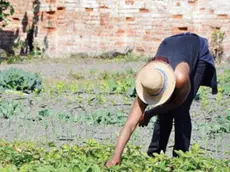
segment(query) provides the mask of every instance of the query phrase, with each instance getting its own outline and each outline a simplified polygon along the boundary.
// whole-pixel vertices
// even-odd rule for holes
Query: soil
[[[95,139],[101,142],[107,142],[111,144],[115,144],[118,135],[121,129],[121,126],[109,125],[93,125],[82,123],[61,122],[53,119],[41,120],[38,116],[39,111],[46,109],[51,109],[53,113],[65,112],[76,116],[81,112],[91,113],[98,109],[109,109],[112,111],[122,111],[125,118],[129,113],[132,101],[132,98],[126,104],[122,104],[123,95],[107,95],[111,99],[112,99],[121,104],[117,106],[113,106],[109,104],[99,105],[98,104],[88,105],[86,101],[78,105],[74,100],[80,95],[74,94],[65,94],[54,97],[52,97],[44,93],[39,94],[39,95],[27,94],[20,95],[15,93],[7,93],[5,92],[0,95],[2,100],[18,100],[23,107],[23,112],[19,116],[9,119],[0,118],[0,138],[11,141],[21,140],[26,141],[35,141],[41,143],[53,141],[58,145],[66,143],[73,144],[82,144],[88,139]],[[145,63],[144,60],[132,62],[121,62],[93,59],[49,59],[47,60],[36,60],[19,64],[1,64],[0,70],[4,70],[10,67],[15,67],[27,71],[39,73],[46,82],[55,80],[65,81],[70,80],[69,75],[70,71],[80,73],[86,77],[92,77],[92,70],[96,74],[102,71],[109,71],[120,72],[131,69],[135,71],[139,70],[141,66]],[[216,97],[210,94],[208,97],[208,106],[204,109],[199,101],[194,101],[191,110],[192,121],[194,128],[192,134],[192,144],[197,143],[201,145],[203,149],[206,149],[208,154],[210,154],[216,158],[230,158],[230,138],[228,133],[216,134],[211,136],[206,134],[202,128],[196,128],[197,122],[208,123],[216,118],[219,112],[223,111],[226,107],[226,105],[221,106],[216,105]],[[154,118],[148,127],[142,128],[138,127],[131,139],[131,143],[141,146],[145,152],[146,151],[151,140]],[[174,142],[174,131],[172,131],[168,146],[167,153],[170,157]],[[82,98],[86,98],[89,94],[82,94]],[[225,97],[225,100],[229,101],[229,97]],[[213,111],[208,111],[212,106]]]

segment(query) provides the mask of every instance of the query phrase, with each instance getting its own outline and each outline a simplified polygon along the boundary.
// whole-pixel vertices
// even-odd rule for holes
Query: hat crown
[[[153,69],[151,71],[147,72],[146,71],[142,77],[142,79],[141,84],[148,94],[153,95],[159,93],[160,91],[163,87],[164,82],[164,78],[162,74],[159,70]]]

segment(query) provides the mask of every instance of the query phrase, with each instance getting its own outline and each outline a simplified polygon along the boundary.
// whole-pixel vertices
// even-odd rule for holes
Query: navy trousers
[[[165,114],[158,115],[155,123],[154,126],[152,138],[147,153],[149,156],[153,156],[153,153],[160,153],[161,151],[165,152],[173,124],[173,119],[174,121],[175,133],[175,141],[173,150],[181,150],[185,152],[189,150],[191,135],[192,126],[191,121],[189,110],[193,100],[201,84],[201,83],[205,76],[205,71],[207,68],[207,63],[204,61],[198,61],[195,71],[192,74],[190,78],[191,84],[191,90],[187,98],[184,103],[177,108]],[[177,156],[177,154],[173,151],[173,156]]]

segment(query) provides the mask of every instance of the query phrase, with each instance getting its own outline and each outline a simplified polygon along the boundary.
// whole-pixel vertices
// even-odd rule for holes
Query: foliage
[[[230,76],[230,70],[227,68],[217,68],[217,72],[218,78],[217,76],[218,82],[218,93],[215,97],[215,104],[211,104],[209,103],[208,94],[211,91],[206,87],[201,87],[195,99],[200,101],[201,103],[202,108],[212,113],[218,113],[218,117],[212,118],[212,120],[207,123],[201,122],[197,122],[197,127],[200,129],[205,129],[206,134],[223,133],[229,133],[230,131],[230,109],[227,108],[221,111],[217,110],[221,107],[228,105],[229,98],[230,94],[230,82],[229,84]]]
[[[198,123],[198,127],[201,128],[205,128],[206,130],[206,134],[215,133],[230,133],[230,112],[228,108],[225,112],[222,112],[222,114],[217,116],[213,121],[208,123],[207,125],[207,123],[203,123],[203,122]]]
[[[95,111],[91,114],[87,113],[82,113],[78,115],[74,118],[74,122],[83,122],[88,124],[89,125],[93,124],[94,125],[104,124],[105,125],[123,125],[126,119],[126,116],[121,112],[111,112],[107,110],[101,109]]]
[[[133,86],[129,87],[129,88],[126,95],[129,97],[132,97],[133,98],[137,96],[137,94],[135,86]]]
[[[218,75],[218,82],[219,92],[222,93],[227,96],[230,96],[230,81],[229,83],[230,79],[230,69],[226,68],[227,69],[222,69],[222,72],[219,72]]]
[[[13,7],[8,0],[0,0],[0,22],[3,22],[3,27],[7,25],[7,24],[10,20],[9,21],[8,17],[14,14],[14,12],[15,12]]]
[[[15,40],[13,45],[12,48],[14,52],[14,56],[10,58],[14,58],[17,57],[18,59],[18,60],[23,58],[19,55],[22,55],[22,51],[26,46],[26,41],[22,40],[21,39],[19,35],[18,38]],[[9,63],[11,62],[8,62],[8,64],[15,63],[19,61],[12,61],[14,62]]]
[[[129,52],[125,53],[121,53],[117,52],[113,51],[115,52],[106,52],[96,55],[92,55],[85,53],[81,53],[73,54],[69,57],[72,59],[85,59],[89,60],[94,59],[103,59],[103,61],[112,62],[126,63],[127,62],[138,62],[142,61],[146,62],[149,57],[150,56],[143,55],[139,55],[136,53]]]
[[[66,82],[58,81],[51,85],[50,83],[45,83],[44,87],[44,91],[54,95],[58,94],[67,93],[75,93],[80,92],[93,93],[98,94],[99,92],[104,93],[112,93],[127,94],[127,96],[131,96],[131,97],[136,94],[135,93],[133,89],[134,87],[134,76],[135,72],[132,70],[128,70],[124,72],[103,72],[99,74],[96,78],[88,78],[87,81],[82,82],[81,80],[85,78],[82,74],[74,73],[71,70],[69,73],[69,77],[75,80],[71,82]]]
[[[112,57],[112,58],[105,54],[102,56],[100,57],[102,58],[109,59],[111,61],[120,62],[124,62],[139,61],[143,61],[147,59],[148,57],[145,56],[145,57],[138,55],[128,52],[130,53],[124,54],[126,55],[122,54],[115,56],[117,57]]]
[[[68,77],[71,79],[78,80],[85,79],[84,75],[80,73],[74,73],[71,69],[68,74]]]
[[[223,106],[221,105],[226,104],[226,101],[223,100],[229,99],[230,93],[230,81],[229,83],[230,77],[230,70],[227,68],[217,68],[217,75],[218,89],[218,93],[219,94],[215,95],[216,102],[219,106]],[[198,92],[195,98],[195,100],[199,101],[201,102],[201,106],[203,109],[207,109],[206,108],[209,103],[208,95],[209,97],[211,90],[211,89],[207,87],[201,87]]]
[[[66,123],[67,122],[85,123],[88,125],[102,125],[100,124],[107,125],[123,125],[126,119],[126,116],[121,112],[111,112],[107,110],[103,109],[99,109],[91,113],[87,112],[83,112],[76,115],[70,114],[66,112],[54,112],[50,109],[41,109],[38,114],[39,120],[56,120],[61,121]]]
[[[42,88],[41,83],[42,85],[42,80],[40,76],[37,74],[32,73],[24,71],[24,70],[11,67],[7,70],[3,71],[0,72],[0,88],[3,89],[10,89],[18,91],[21,91],[26,93],[30,93],[34,91],[39,92],[40,92]]]
[[[1,171],[16,171],[27,172],[32,171],[43,172],[41,171],[54,172],[62,171],[87,172],[120,171],[120,172],[133,171],[143,171],[150,172],[154,171],[158,172],[163,171],[210,171],[229,171],[230,164],[229,160],[218,160],[203,156],[203,151],[200,150],[198,145],[193,145],[190,152],[185,153],[178,151],[179,158],[170,158],[163,154],[155,154],[155,158],[150,158],[140,151],[140,147],[136,147],[129,145],[126,148],[123,155],[121,165],[115,166],[108,169],[104,166],[105,162],[111,157],[114,147],[106,144],[100,144],[93,140],[89,140],[83,146],[72,146],[65,144],[59,148],[52,144],[48,144],[52,147],[48,149],[42,148],[32,143],[26,142],[17,142],[11,143],[0,141],[0,167]]]
[[[0,117],[6,118],[7,119],[15,116],[20,115],[21,111],[22,113],[22,108],[20,103],[18,101],[14,100],[1,100],[0,103]]]
[[[102,81],[99,87],[103,90],[111,92],[124,93],[126,93],[130,87],[132,87],[134,84],[134,80],[135,72],[132,70],[128,70],[124,72],[105,72],[101,73],[98,77],[98,79]]]
[[[6,63],[9,64],[13,64],[21,62],[23,60],[21,56],[10,56],[6,59]]]

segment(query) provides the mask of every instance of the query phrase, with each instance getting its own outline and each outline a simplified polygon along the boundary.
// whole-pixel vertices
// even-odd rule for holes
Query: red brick
[[[58,11],[63,11],[64,10],[65,12],[65,7],[60,6],[58,7],[57,8]]]
[[[155,42],[161,42],[161,40],[162,39],[158,38],[153,37],[152,40]]]
[[[229,18],[228,14],[219,14],[215,16],[219,19],[229,19]]]
[[[88,14],[89,13],[93,12],[93,8],[85,8],[85,10]]]
[[[143,8],[141,8],[139,9],[140,13],[149,13],[150,12],[149,9]]]
[[[116,47],[117,46],[121,46],[127,44],[125,42],[117,41],[119,42],[115,42]]]
[[[222,28],[218,26],[212,26],[210,27],[213,31],[216,30],[220,30]]]
[[[125,0],[126,5],[133,5],[134,4],[134,0]]]
[[[195,5],[195,3],[199,0],[188,0],[188,3],[191,5]]]
[[[47,11],[46,13],[50,15],[54,15],[56,11]]]
[[[57,7],[57,11],[56,12],[58,16],[63,15],[64,15],[65,11],[66,13],[66,8],[64,7]]]
[[[183,15],[181,14],[176,14],[171,16],[173,17],[171,18],[178,19],[182,19],[183,17]]]
[[[126,31],[123,29],[118,29],[116,33],[124,33]]]
[[[146,41],[152,41],[153,39],[152,40],[152,35],[148,34],[146,34],[145,36],[144,34],[143,40]]]
[[[210,14],[214,14],[214,10],[212,9],[210,9]]]
[[[126,17],[126,21],[135,21],[135,17]]]
[[[182,3],[178,2],[177,1],[176,6],[181,6],[181,4]]]
[[[178,33],[187,32],[188,31],[188,27],[175,27],[172,29],[173,33]]]
[[[142,47],[136,47],[136,51],[140,52],[144,52],[144,48]]]
[[[11,18],[15,21],[19,21],[21,20],[17,17],[16,17]]]
[[[47,32],[48,34],[52,34],[55,33],[56,29],[57,28],[47,28]]]
[[[162,39],[173,34],[189,31],[195,32],[210,39],[212,32],[217,29],[225,31],[226,35],[230,35],[230,29],[229,25],[230,19],[230,15],[217,13],[216,7],[211,7],[208,0],[201,0],[204,5],[199,6],[198,0],[186,0],[187,3],[183,3],[183,8],[189,10],[176,13],[182,7],[182,0],[177,0],[173,2],[173,7],[168,11],[166,7],[167,3],[157,4],[160,9],[156,11],[154,6],[149,5],[145,2],[134,0],[124,0],[112,1],[108,3],[103,1],[98,1],[99,5],[98,7],[88,3],[86,7],[81,6],[80,1],[74,1],[74,3],[69,3],[62,1],[61,6],[58,0],[42,0],[40,10],[38,14],[40,19],[39,21],[38,40],[44,40],[44,36],[48,35],[50,47],[48,51],[57,54],[61,53],[61,50],[66,48],[67,54],[70,49],[74,52],[79,50],[87,52],[99,50],[108,51],[111,47],[115,47],[127,46],[129,43],[122,42],[126,36],[128,41],[134,40],[137,47],[135,51],[148,54],[154,51]],[[10,18],[12,22],[3,30],[15,31],[19,26],[22,37],[26,37],[26,33],[23,33],[21,24],[23,23],[29,27],[32,25],[34,15],[33,10],[33,1],[28,1],[28,3],[23,3],[22,0],[10,0],[15,7],[15,14]],[[230,54],[230,47],[229,49],[230,40],[225,39],[223,45],[225,48],[225,53]],[[56,37],[58,41],[65,37],[65,42],[68,43],[69,47],[65,43],[56,45]],[[82,41],[82,39],[91,35],[91,41]],[[22,21],[26,11],[28,20]],[[51,25],[46,24],[50,19]],[[186,13],[186,19],[183,15],[185,11]],[[219,0],[213,0],[214,3]],[[221,5],[218,10],[222,9]],[[100,43],[96,42],[100,39]],[[52,9],[51,12],[47,10]],[[227,8],[225,5],[223,8]]]
[[[123,37],[124,35],[124,33],[115,33],[115,37]]]
[[[100,25],[105,25],[106,21],[105,23],[105,18],[104,17],[100,17]]]
[[[108,9],[108,6],[103,5],[103,6],[98,7],[101,9]]]

